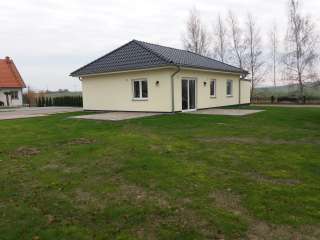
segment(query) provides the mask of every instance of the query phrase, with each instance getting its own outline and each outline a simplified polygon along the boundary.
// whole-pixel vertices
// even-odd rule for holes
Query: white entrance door
[[[182,111],[195,111],[196,109],[196,81],[191,79],[182,79]]]

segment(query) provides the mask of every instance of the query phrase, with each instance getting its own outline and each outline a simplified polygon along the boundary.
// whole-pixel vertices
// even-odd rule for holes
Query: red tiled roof
[[[6,59],[0,59],[0,88],[24,88],[26,87],[24,82],[15,65],[13,61],[8,57],[4,58]]]

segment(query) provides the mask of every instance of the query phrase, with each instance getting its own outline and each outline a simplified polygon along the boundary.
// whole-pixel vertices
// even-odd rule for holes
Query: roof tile
[[[6,59],[0,59],[0,88],[24,88],[26,87],[25,84],[14,63],[9,57],[4,58]]]
[[[218,61],[204,56],[187,51],[158,45],[135,40],[133,40],[128,43],[113,51],[71,73],[71,76],[81,76],[85,75],[120,71],[129,70],[149,68],[163,66],[178,65],[184,67],[190,67],[204,69],[240,73],[247,73],[242,69],[238,68]]]

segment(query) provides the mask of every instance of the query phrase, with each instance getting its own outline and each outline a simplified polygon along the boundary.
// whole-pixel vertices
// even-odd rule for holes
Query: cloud
[[[137,39],[175,47],[181,47],[181,36],[190,8],[196,6],[202,14],[203,19],[207,26],[211,28],[216,18],[217,13],[226,14],[230,8],[241,17],[246,16],[247,12],[251,12],[258,18],[262,31],[268,29],[274,20],[284,28],[286,20],[285,9],[287,0],[271,0],[267,1],[253,0],[245,0],[241,1],[233,0],[179,0],[175,1],[165,0],[137,0],[133,1],[113,0],[31,0],[0,1],[0,58],[8,55],[13,58],[28,85],[38,89],[56,89],[61,88],[80,89],[80,82],[76,79],[69,77],[69,73],[84,64],[96,58],[133,39]],[[305,9],[315,16],[320,8],[320,3],[315,0],[305,1]]]

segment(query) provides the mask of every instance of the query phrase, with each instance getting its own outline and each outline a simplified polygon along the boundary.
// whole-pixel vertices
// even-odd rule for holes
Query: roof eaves
[[[213,71],[220,72],[232,73],[247,74],[248,72],[244,70],[240,69],[239,70],[239,71],[226,70],[222,69],[211,68],[205,67],[201,67],[196,65],[192,65],[180,64],[181,67],[191,68],[198,69]]]
[[[112,74],[125,72],[134,71],[145,70],[149,70],[167,68],[173,67],[173,65],[171,64],[160,64],[162,65],[151,66],[147,66],[137,67],[122,69],[121,70],[107,71],[92,73],[82,74],[76,76],[82,77],[87,76],[99,75],[110,74]]]

